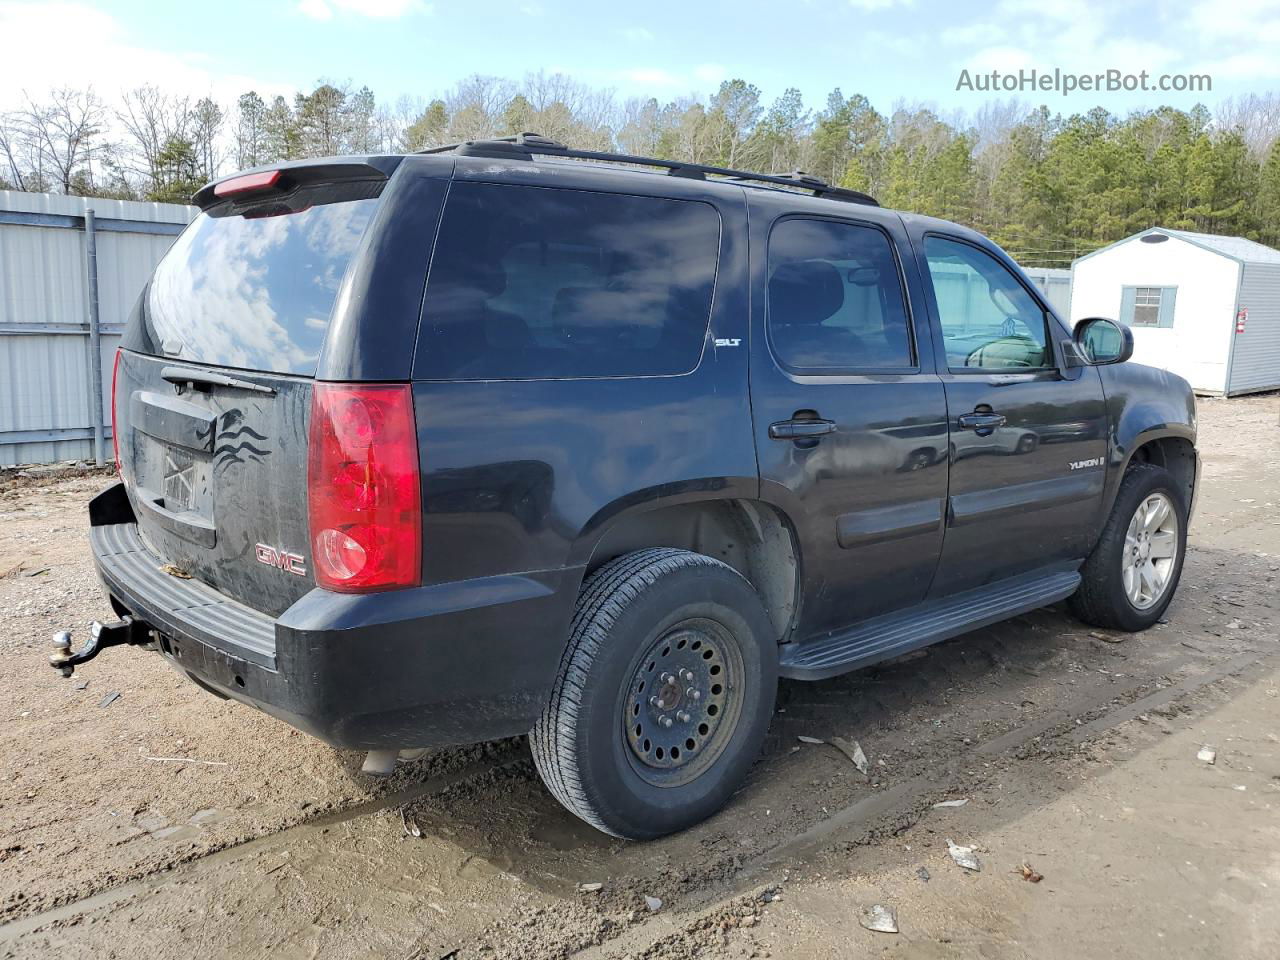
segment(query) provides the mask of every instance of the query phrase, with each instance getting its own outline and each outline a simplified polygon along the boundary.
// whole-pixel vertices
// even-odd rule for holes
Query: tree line
[[[820,107],[810,107],[795,88],[766,104],[758,88],[742,79],[727,80],[710,96],[623,99],[560,74],[535,73],[518,82],[487,76],[470,76],[436,99],[405,97],[383,104],[369,88],[326,82],[290,98],[246,92],[233,103],[175,95],[151,85],[125,91],[111,106],[93,89],[55,89],[0,115],[0,188],[183,203],[205,182],[223,173],[280,160],[348,153],[412,151],[455,141],[534,131],[574,146],[763,171],[804,170],[833,183],[871,193],[887,206],[959,221],[987,233],[1027,266],[1066,266],[1077,256],[1153,225],[1248,237],[1280,246],[1280,97],[1270,93],[1226,100],[1215,109],[1160,107],[1119,116],[1100,108],[1070,115],[1012,101],[987,103],[972,113],[943,114],[927,107],[902,103],[883,113],[864,96],[832,91]]]

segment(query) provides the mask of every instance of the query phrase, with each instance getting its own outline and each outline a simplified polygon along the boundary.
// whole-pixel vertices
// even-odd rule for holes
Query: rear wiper
[[[228,387],[272,395],[277,391],[273,388],[259,383],[227,376],[219,373],[169,366],[161,370],[161,379],[174,384],[196,384]]]

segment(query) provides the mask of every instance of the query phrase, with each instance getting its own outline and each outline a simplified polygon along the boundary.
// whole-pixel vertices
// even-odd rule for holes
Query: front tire
[[[740,785],[759,752],[773,712],[777,683],[777,646],[769,619],[755,590],[739,573],[714,558],[674,548],[655,548],[624,555],[600,567],[584,582],[560,671],[549,702],[529,738],[535,763],[550,792],[571,812],[607,834],[630,839],[651,839],[691,826],[717,811]]]
[[[1097,627],[1134,632],[1144,630],[1158,622],[1174,597],[1185,557],[1188,511],[1183,493],[1169,471],[1153,464],[1137,462],[1127,470],[1101,538],[1081,570],[1083,582],[1068,604],[1075,617]]]

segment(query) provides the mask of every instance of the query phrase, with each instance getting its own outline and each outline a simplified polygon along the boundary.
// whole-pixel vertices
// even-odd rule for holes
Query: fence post
[[[85,212],[85,222],[89,349],[90,411],[92,419],[95,463],[100,467],[105,464],[104,420],[101,345],[99,315],[98,269],[94,210],[88,207]]]

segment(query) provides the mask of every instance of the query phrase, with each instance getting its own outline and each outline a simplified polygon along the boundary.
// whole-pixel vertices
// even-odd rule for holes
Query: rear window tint
[[[369,197],[369,185],[301,190],[287,202],[249,215],[202,213],[181,235],[158,265],[143,302],[139,348],[151,353],[211,365],[313,376],[340,285],[379,201]],[[340,199],[354,192],[363,199]]]
[[[429,274],[416,360],[416,376],[427,379],[529,379],[674,375],[692,371],[701,356],[709,321],[719,247],[720,221],[716,210],[706,203],[549,188],[455,182],[450,190]]]

